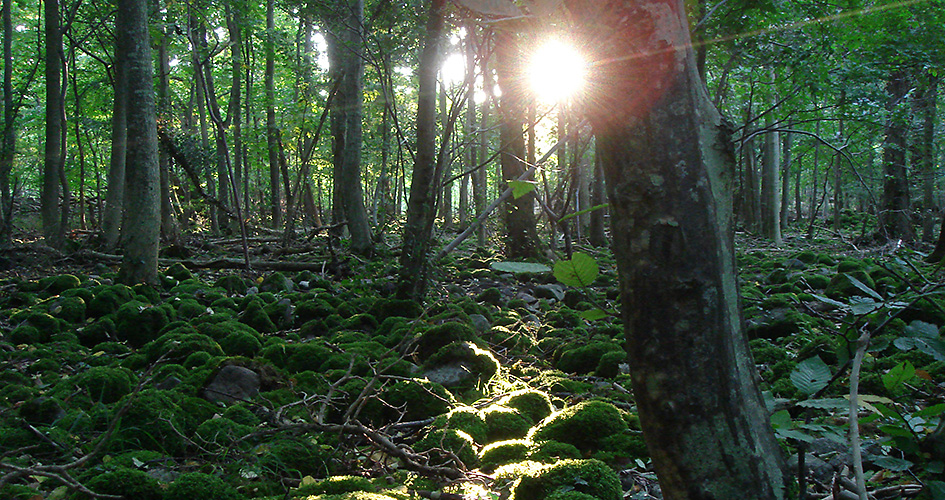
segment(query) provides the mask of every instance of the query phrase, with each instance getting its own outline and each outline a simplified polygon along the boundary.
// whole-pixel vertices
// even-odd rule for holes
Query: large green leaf
[[[898,338],[894,340],[893,344],[901,350],[907,351],[912,349],[916,349],[931,356],[938,361],[945,361],[945,342],[940,338],[938,328],[936,325],[916,320],[909,324],[904,331],[904,336]]]
[[[900,363],[893,367],[886,373],[882,375],[882,381],[887,390],[891,392],[901,387],[906,382],[915,377],[915,368],[912,363],[907,360]]]
[[[814,356],[799,363],[790,375],[790,379],[798,390],[807,395],[813,394],[827,386],[831,376],[830,368],[823,362],[819,356]]]
[[[599,273],[599,268],[596,260],[592,257],[586,254],[579,252],[575,252],[570,260],[563,260],[556,263],[554,267],[554,275],[558,281],[567,286],[578,287],[587,287],[595,280]]]
[[[512,194],[513,198],[517,199],[535,190],[536,188],[536,183],[527,181],[512,180],[507,183],[512,189]]]
[[[490,264],[490,267],[497,272],[520,273],[545,273],[552,269],[543,264],[524,262],[515,262],[503,261],[501,262],[494,262]]]
[[[886,456],[872,459],[873,464],[882,468],[899,472],[907,470],[915,464],[907,460]]]

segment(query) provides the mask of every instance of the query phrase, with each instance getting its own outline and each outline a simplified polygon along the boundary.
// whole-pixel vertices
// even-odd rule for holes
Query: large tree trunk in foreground
[[[125,200],[125,209],[122,223],[123,229],[124,254],[119,274],[124,283],[156,283],[161,219],[161,205],[156,120],[147,0],[120,0],[116,20],[116,30],[120,44],[127,48],[126,71],[128,107],[136,111],[127,115],[127,130],[128,134]]]
[[[401,267],[397,293],[400,298],[422,300],[426,291],[429,271],[428,254],[430,247],[435,216],[436,190],[436,78],[441,58],[438,45],[443,35],[446,0],[433,0],[430,9],[426,26],[426,36],[418,70],[418,102],[416,126],[417,148],[409,197],[400,263]]]
[[[13,30],[11,8],[11,0],[3,0],[2,5],[3,41],[3,130],[0,145],[0,249],[5,248],[10,245],[12,238],[13,193],[11,192],[10,177],[13,167],[15,153],[16,139],[14,124],[14,114],[12,78],[12,44]]]
[[[65,228],[63,224],[60,202],[61,188],[60,179],[64,166],[63,138],[64,134],[63,99],[61,91],[62,69],[62,29],[60,25],[59,6],[58,0],[45,0],[44,5],[46,42],[45,73],[46,122],[44,163],[41,199],[41,210],[43,233],[47,244],[57,249],[63,245],[65,237]]]
[[[652,0],[624,1],[570,0],[566,2],[581,26],[587,26],[585,45],[594,48],[593,61],[601,61],[587,100],[589,116],[597,138],[611,201],[614,253],[617,261],[633,389],[648,447],[666,499],[780,499],[786,497],[783,461],[757,383],[757,374],[746,340],[739,303],[735,269],[730,181],[735,159],[726,127],[710,101],[697,71],[682,0]]]

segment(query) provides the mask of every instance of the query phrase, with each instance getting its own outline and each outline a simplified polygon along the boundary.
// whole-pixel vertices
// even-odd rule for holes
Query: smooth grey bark
[[[126,48],[126,75],[128,107],[136,111],[127,115],[127,128],[128,138],[126,164],[125,208],[122,226],[124,252],[119,272],[119,279],[125,283],[156,283],[161,220],[161,208],[158,148],[153,80],[153,68],[148,21],[148,0],[119,0],[116,21],[116,33],[120,44]]]
[[[710,101],[697,69],[682,0],[645,0],[627,1],[565,0],[578,26],[585,28],[581,42],[591,49],[591,65],[596,67],[595,84],[585,102],[603,164],[612,211],[613,249],[619,272],[622,309],[633,388],[646,441],[665,499],[783,499],[789,479],[757,382],[757,371],[748,348],[737,290],[730,183],[735,163],[729,128]]]
[[[602,208],[590,212],[589,241],[592,246],[598,247],[602,247],[608,244],[605,231],[605,221],[606,209]],[[591,205],[595,207],[605,203],[606,197],[603,168],[600,156],[595,147],[594,162],[594,171],[591,195]]]
[[[790,206],[790,175],[792,167],[792,159],[793,133],[788,132],[783,135],[782,146],[781,181],[780,227],[783,232],[788,226]],[[799,213],[800,208],[799,203],[795,208],[796,212]],[[788,130],[793,129],[790,120],[788,124]]]
[[[64,166],[64,106],[61,85],[62,81],[63,35],[60,23],[59,0],[44,0],[45,31],[46,37],[45,64],[45,101],[46,109],[45,113],[46,125],[44,151],[43,179],[41,197],[41,213],[43,232],[46,243],[54,248],[61,248],[65,240],[65,228],[62,215],[66,207],[60,206],[60,198],[63,193],[61,183]]]
[[[124,202],[126,153],[127,147],[127,90],[126,69],[127,48],[121,45],[120,41],[116,40],[113,70],[113,103],[110,164],[107,178],[106,199],[103,217],[103,246],[107,251],[111,251],[118,247],[121,235],[121,224]]]
[[[267,0],[266,5],[267,12],[266,16],[265,59],[265,96],[266,116],[267,146],[270,186],[269,184],[271,225],[275,230],[282,225],[282,197],[280,187],[279,142],[275,110],[275,85],[274,81],[275,63],[275,45],[273,40],[275,27],[274,20],[274,0]]]
[[[334,188],[333,215],[336,223],[346,219],[350,240],[350,249],[356,253],[369,254],[374,249],[367,211],[365,207],[361,177],[363,70],[363,0],[345,0],[337,3],[334,8],[339,10],[339,14],[332,20],[328,38],[330,69],[333,81],[338,82],[335,99],[332,103],[330,117],[333,142]]]
[[[764,135],[761,179],[760,204],[761,218],[759,223],[761,235],[771,241],[776,245],[782,245],[780,217],[780,176],[781,172],[780,157],[781,152],[780,133],[776,131],[770,130]],[[766,126],[772,129],[775,125],[774,118],[770,112],[766,119]]]
[[[436,212],[436,200],[435,189],[438,184],[437,174],[436,131],[436,77],[441,59],[440,43],[444,33],[446,0],[432,0],[426,24],[424,45],[418,67],[418,90],[416,132],[416,154],[407,208],[407,219],[404,228],[397,296],[403,299],[422,300],[426,292],[429,276],[429,253],[431,246],[432,233]]]

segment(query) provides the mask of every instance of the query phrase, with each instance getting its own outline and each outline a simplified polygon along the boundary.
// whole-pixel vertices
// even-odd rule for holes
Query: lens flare
[[[572,45],[560,39],[553,39],[545,42],[539,46],[531,56],[528,73],[529,81],[532,90],[539,99],[547,103],[555,103],[575,96],[584,88],[587,69],[587,63],[581,53]]]

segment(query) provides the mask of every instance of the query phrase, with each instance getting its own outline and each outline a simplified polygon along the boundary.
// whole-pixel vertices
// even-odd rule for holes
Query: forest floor
[[[115,257],[81,248],[63,255],[30,240],[0,258],[0,499],[132,498],[149,500],[220,499],[405,499],[409,498],[648,499],[662,498],[637,419],[618,319],[597,311],[617,308],[616,270],[608,250],[580,247],[600,271],[590,288],[565,287],[551,272],[512,272],[499,253],[465,244],[437,264],[430,300],[426,306],[390,298],[397,267],[395,237],[371,259],[353,257],[316,239],[281,255],[277,239],[253,238],[249,250],[255,271],[235,269],[243,257],[241,240],[196,238],[164,252],[161,287],[117,285]],[[872,498],[945,499],[945,424],[945,347],[938,329],[945,324],[943,269],[923,263],[920,251],[895,245],[866,248],[856,243],[862,225],[854,221],[839,235],[818,227],[813,239],[791,229],[780,247],[739,232],[737,240],[740,281],[749,338],[776,433],[808,498],[847,498],[855,488],[857,462]],[[850,377],[858,381],[859,454],[850,444]],[[858,340],[870,333],[859,373],[852,374]]]

